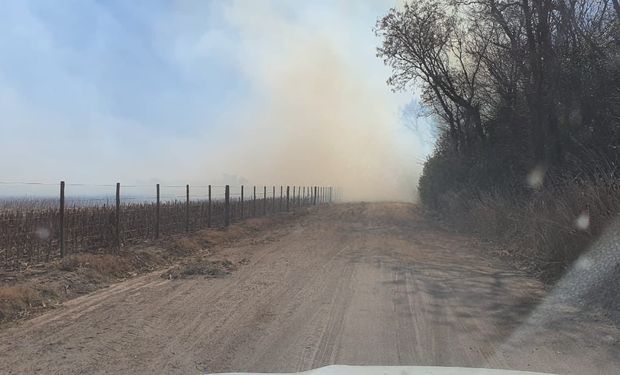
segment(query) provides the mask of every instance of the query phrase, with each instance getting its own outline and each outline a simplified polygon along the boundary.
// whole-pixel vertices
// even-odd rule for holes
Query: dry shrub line
[[[612,223],[620,212],[620,183],[613,175],[595,180],[557,182],[531,194],[527,198],[517,199],[512,198],[501,191],[493,192],[483,192],[475,189],[447,192],[438,197],[436,205],[429,210],[438,213],[442,220],[451,226],[468,232],[472,232],[505,246],[504,252],[514,258],[518,263],[541,276],[544,280],[553,281],[560,277],[601,234],[606,227]]]

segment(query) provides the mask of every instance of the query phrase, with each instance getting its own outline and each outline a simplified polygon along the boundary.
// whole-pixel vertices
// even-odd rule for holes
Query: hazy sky
[[[374,54],[378,41],[371,30],[375,22],[395,1],[98,1],[46,1],[6,0],[0,6],[0,181],[57,181],[61,179],[83,183],[143,183],[166,182],[212,183],[245,181],[258,184],[327,184],[359,189],[352,198],[404,199],[412,193],[420,166],[431,145],[424,120],[417,132],[406,129],[400,111],[413,99],[410,93],[393,94],[385,84],[389,72]]]

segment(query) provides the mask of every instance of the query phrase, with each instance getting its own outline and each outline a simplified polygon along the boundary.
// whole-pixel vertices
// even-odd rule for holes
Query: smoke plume
[[[252,95],[242,102],[234,115],[227,119],[228,136],[219,142],[225,149],[226,170],[240,176],[257,185],[279,183],[300,185],[319,184],[341,187],[346,200],[413,200],[420,158],[412,133],[404,131],[399,114],[403,98],[391,93],[385,83],[386,71],[375,57],[373,43],[358,43],[347,35],[347,30],[341,25],[330,25],[328,21],[319,28],[312,24],[290,23],[275,9],[267,7],[248,8],[245,1],[243,6],[232,6],[227,12],[228,19],[238,30],[241,40],[238,62],[250,82]],[[220,160],[214,159],[207,168],[212,171],[217,170]],[[367,39],[374,43],[370,24]]]

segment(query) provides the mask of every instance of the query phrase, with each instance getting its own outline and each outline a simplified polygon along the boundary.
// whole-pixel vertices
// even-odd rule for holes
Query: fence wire
[[[135,185],[63,183],[61,189],[58,184],[30,182],[0,182],[0,269],[18,269],[32,264],[49,262],[67,255],[82,252],[114,252],[120,247],[156,239],[160,237],[208,228],[218,228],[244,219],[269,215],[333,201],[332,187],[304,186],[161,185],[157,186]],[[63,200],[58,196],[63,189]]]

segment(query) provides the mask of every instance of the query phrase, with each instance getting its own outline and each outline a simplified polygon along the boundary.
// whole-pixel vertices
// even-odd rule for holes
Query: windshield
[[[5,1],[0,4],[0,373],[14,374],[296,372],[322,368],[314,374],[491,374],[482,369],[568,374],[620,374],[620,220],[620,2],[616,0],[431,0],[297,1],[264,0],[198,1]]]

